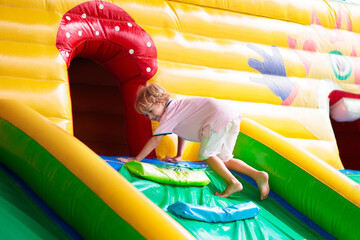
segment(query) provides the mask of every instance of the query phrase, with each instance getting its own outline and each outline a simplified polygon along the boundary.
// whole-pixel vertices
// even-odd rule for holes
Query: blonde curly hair
[[[170,99],[170,95],[165,89],[160,86],[156,84],[149,84],[146,86],[142,87],[138,90],[136,99],[135,104],[135,110],[139,113],[144,115],[145,114],[151,109],[153,105],[158,103],[162,103],[166,104]]]

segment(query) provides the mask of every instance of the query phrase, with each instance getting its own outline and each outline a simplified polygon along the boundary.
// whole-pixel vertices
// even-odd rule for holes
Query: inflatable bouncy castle
[[[200,0],[110,0],[56,0],[48,1],[0,0],[0,223],[0,236],[5,239],[360,239],[360,152],[357,148],[360,143],[360,4],[354,0],[267,0],[230,0],[222,1]],[[158,125],[136,112],[133,106],[138,88],[149,83],[158,83],[176,99],[200,96],[218,98],[243,116],[234,155],[257,169],[269,172],[271,193],[266,200],[260,202],[258,190],[252,179],[235,172],[245,189],[227,198],[216,197],[213,193],[225,188],[225,183],[198,158],[199,143],[187,142],[183,160],[178,165],[160,162],[166,155],[176,155],[177,137],[168,134],[144,162],[158,168],[193,176],[196,182],[200,175],[209,179],[199,185],[178,185],[172,181],[159,182],[136,175],[116,160],[116,156],[136,156]],[[238,218],[227,217],[210,223],[202,220],[216,207],[222,210],[249,203],[256,209],[255,215]],[[178,201],[206,208],[199,219],[184,218],[170,211]]]

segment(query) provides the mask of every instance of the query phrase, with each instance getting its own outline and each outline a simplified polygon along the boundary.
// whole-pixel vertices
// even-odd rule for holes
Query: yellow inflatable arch
[[[156,124],[135,113],[133,106],[136,90],[149,82],[160,84],[176,98],[203,96],[223,99],[242,115],[241,132],[276,152],[335,192],[356,209],[360,207],[360,186],[336,171],[348,166],[360,170],[356,146],[359,132],[360,59],[360,5],[350,1],[311,0],[306,1],[268,0],[229,0],[225,1],[191,0],[166,1],[124,0],[100,1],[65,0],[42,1],[0,0],[0,99],[17,100],[81,141],[97,154],[111,156],[136,155],[149,137]],[[92,170],[98,169],[103,175],[112,170],[98,163],[99,159],[87,152],[87,159],[66,158],[60,153],[62,137],[58,141],[59,149],[52,149],[52,145],[44,144],[58,161],[68,169],[119,215],[125,214],[114,201],[120,201],[121,196],[111,196],[97,185],[97,178],[82,168],[89,162]],[[26,112],[27,118],[31,118],[32,112],[20,104],[1,100],[0,118],[14,125],[41,144],[53,136],[39,136],[28,126],[21,124],[22,112],[12,113],[11,107]],[[162,158],[176,153],[176,137],[166,136],[150,157]],[[124,219],[146,238],[156,238],[156,229],[139,226],[137,217],[127,217],[130,213],[126,212]],[[159,213],[160,224],[169,224],[169,235],[189,237],[188,233],[163,214]],[[183,159],[196,161],[199,144],[188,142]],[[336,237],[343,237],[347,230],[332,229],[329,222],[315,219],[318,224]],[[247,159],[248,164],[268,171],[276,179],[276,171],[271,171],[271,162],[264,164]],[[102,184],[109,184],[110,179],[124,185],[126,180],[111,174]],[[301,203],[285,199],[301,208]],[[140,201],[144,209],[150,203]],[[136,190],[126,185],[130,194]],[[151,209],[147,216],[151,220],[153,213]],[[279,188],[275,180],[272,189]],[[15,166],[9,168],[18,173]],[[348,122],[342,124],[334,119]]]

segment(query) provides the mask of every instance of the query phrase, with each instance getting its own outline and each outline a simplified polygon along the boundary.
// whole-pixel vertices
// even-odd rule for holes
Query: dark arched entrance
[[[98,154],[109,156],[115,155],[122,156],[129,156],[130,154],[128,145],[126,139],[125,114],[123,102],[120,92],[120,87],[116,78],[108,71],[99,64],[89,59],[81,58],[74,58],[68,70],[72,105],[74,135]]]

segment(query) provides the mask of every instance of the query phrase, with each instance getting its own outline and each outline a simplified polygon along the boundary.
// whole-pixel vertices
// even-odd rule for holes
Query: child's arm
[[[178,142],[177,155],[176,157],[166,156],[163,160],[163,161],[176,163],[180,161],[181,161],[185,147],[185,145],[186,141],[180,137],[178,137]]]
[[[180,157],[180,161],[181,159],[182,158],[185,147],[185,145],[186,141],[180,137],[178,137],[178,146],[177,153],[177,157]]]
[[[159,144],[162,139],[164,135],[156,135],[158,136],[154,136],[147,141],[147,142],[138,155],[134,158],[117,158],[117,160],[119,160],[123,162],[136,161],[140,161],[144,159],[151,151],[155,149],[155,147]]]

